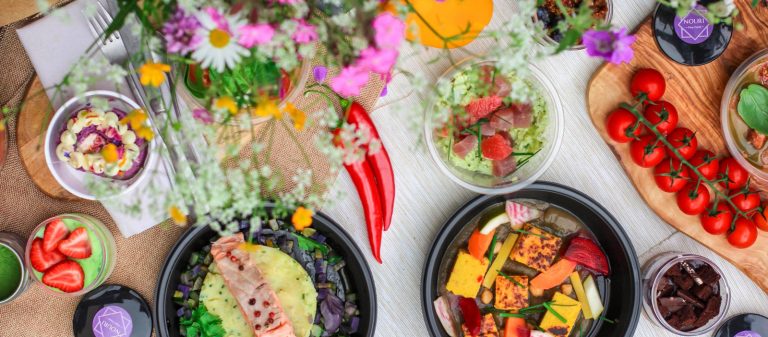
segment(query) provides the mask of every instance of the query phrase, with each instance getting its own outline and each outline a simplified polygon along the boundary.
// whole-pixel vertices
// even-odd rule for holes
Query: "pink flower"
[[[397,49],[403,40],[404,39],[406,26],[400,19],[388,12],[378,15],[374,20],[372,24],[375,31],[375,41],[378,47],[384,49]]]
[[[318,39],[318,34],[314,26],[310,24],[306,23],[306,21],[302,20],[295,20],[298,22],[298,26],[292,35],[292,38],[295,42],[304,44],[312,42]]]
[[[361,52],[359,62],[360,66],[363,68],[379,74],[384,74],[389,72],[397,61],[398,53],[396,50],[390,49],[377,49],[373,47],[369,47]]]
[[[296,4],[301,2],[303,0],[278,0],[278,3],[284,5],[291,5]]]
[[[196,108],[192,111],[193,115],[193,118],[199,121],[204,124],[212,124],[214,121],[212,114],[206,109],[202,108]]]
[[[256,45],[262,45],[270,42],[274,35],[275,31],[269,24],[251,24],[240,27],[238,43],[246,48],[251,48]]]
[[[594,57],[601,57],[607,61],[615,64],[628,63],[633,59],[634,55],[632,45],[637,38],[633,35],[628,35],[626,27],[612,30],[602,30],[590,29],[583,34],[583,42],[586,48],[588,55]]]
[[[215,24],[217,28],[227,32],[231,34],[229,24],[224,15],[219,12],[219,10],[213,7],[206,7],[204,10]]]
[[[361,90],[367,82],[369,76],[366,70],[357,66],[349,66],[343,69],[339,74],[330,80],[330,86],[335,92],[344,97],[356,96],[359,95]]]

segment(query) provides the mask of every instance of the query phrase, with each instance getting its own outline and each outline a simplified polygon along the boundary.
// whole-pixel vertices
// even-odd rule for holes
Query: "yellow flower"
[[[218,110],[228,111],[230,114],[234,115],[238,112],[238,108],[235,101],[232,97],[226,96],[217,98],[214,102],[214,107]]]
[[[6,122],[4,118],[0,118],[0,132],[5,131],[6,129]]]
[[[165,73],[170,72],[171,68],[169,64],[159,63],[147,62],[139,68],[140,78],[141,83],[146,86],[149,85],[156,87],[159,87],[165,80]]]
[[[143,126],[139,128],[134,130],[137,136],[137,137],[142,138],[149,141],[153,139],[154,137],[154,133],[152,129],[147,126]]]
[[[286,102],[285,106],[283,110],[293,120],[295,129],[299,131],[303,130],[306,122],[306,114],[301,110],[300,110],[294,105],[290,102]]]
[[[141,129],[148,118],[145,112],[141,109],[135,109],[127,114],[121,121],[122,124],[129,124],[133,130]]]
[[[169,209],[169,213],[172,220],[178,225],[184,226],[187,225],[187,218],[186,214],[184,214],[182,210],[176,206],[171,206]]]
[[[282,115],[278,107],[276,100],[265,96],[260,96],[258,105],[252,110],[252,113],[260,117],[272,117],[276,119],[281,119]]]
[[[311,226],[313,219],[312,220],[313,211],[309,209],[302,207],[298,207],[294,213],[292,217],[292,222],[294,227],[297,231],[301,231],[306,228]]]
[[[109,143],[111,144],[107,144],[101,149],[101,154],[106,162],[109,163],[114,163],[118,161],[119,160],[119,156],[117,147],[115,144]]]

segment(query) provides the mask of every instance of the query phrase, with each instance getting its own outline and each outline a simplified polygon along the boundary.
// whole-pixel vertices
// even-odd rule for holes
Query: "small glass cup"
[[[30,277],[27,271],[27,267],[24,261],[24,242],[20,237],[14,234],[6,232],[0,232],[0,247],[7,248],[18,260],[20,271],[20,275],[19,282],[15,290],[11,294],[4,298],[0,298],[0,306],[11,302],[20,296],[29,286]]]
[[[111,233],[102,222],[92,216],[76,213],[64,214],[47,219],[37,226],[28,240],[25,255],[27,262],[27,267],[32,277],[52,293],[59,295],[70,296],[80,296],[90,291],[103,284],[111,274],[114,268],[115,262],[116,245],[113,237]],[[67,293],[48,286],[42,283],[43,274],[34,269],[30,261],[30,252],[33,241],[38,238],[42,238],[46,225],[56,220],[62,220],[71,232],[73,230],[78,227],[85,227],[88,232],[90,241],[92,248],[92,255],[90,258],[81,260],[74,260],[82,264],[88,264],[84,269],[85,277],[85,283],[83,289],[76,292]],[[97,267],[97,271],[89,270],[85,269]],[[97,265],[91,265],[94,260]],[[85,260],[91,261],[81,263]]]
[[[642,283],[643,308],[646,315],[650,320],[656,324],[677,335],[684,336],[693,336],[702,335],[711,331],[722,322],[727,313],[730,306],[730,289],[722,271],[714,262],[705,257],[699,255],[679,252],[666,252],[651,258],[644,267]],[[702,327],[695,330],[687,331],[680,331],[670,326],[659,311],[657,298],[658,286],[662,278],[669,268],[683,261],[694,261],[711,266],[720,276],[718,287],[722,299],[719,312],[717,316],[713,318]]]

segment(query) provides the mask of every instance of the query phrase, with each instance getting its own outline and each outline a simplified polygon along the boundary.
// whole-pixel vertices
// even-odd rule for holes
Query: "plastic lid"
[[[711,24],[705,16],[707,8],[700,4],[685,17],[678,16],[676,9],[659,4],[655,12],[652,23],[652,27],[655,39],[660,50],[668,57],[678,63],[691,66],[703,65],[717,59],[726,49],[732,37],[733,27],[724,23],[716,24]]]
[[[718,328],[717,332],[712,337],[768,337],[768,319],[764,316],[756,314],[741,314],[730,318]]]
[[[74,315],[73,322],[74,336],[79,337],[150,337],[152,332],[152,319],[148,304],[141,295],[132,289],[119,285],[103,285],[86,294],[78,305]]]

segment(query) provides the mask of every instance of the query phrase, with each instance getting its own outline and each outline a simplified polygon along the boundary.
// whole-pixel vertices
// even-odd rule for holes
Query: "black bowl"
[[[353,337],[374,337],[377,313],[376,308],[376,295],[373,277],[362,252],[352,239],[338,224],[322,213],[316,213],[313,217],[313,227],[328,239],[327,243],[345,259],[348,281],[353,292],[357,294],[357,302],[360,313],[360,323],[358,332]],[[191,254],[201,249],[217,234],[207,226],[191,227],[182,235],[180,239],[170,251],[160,275],[160,279],[156,289],[154,317],[155,327],[159,337],[180,337],[179,320],[176,315],[177,306],[171,298],[179,283],[180,276]]]
[[[627,235],[613,216],[593,199],[569,187],[547,182],[537,182],[523,190],[505,195],[486,195],[477,197],[466,204],[451,217],[439,232],[430,250],[424,273],[422,293],[422,301],[427,327],[432,337],[448,337],[434,311],[433,302],[438,296],[438,279],[441,264],[450,245],[456,236],[483,211],[492,205],[496,205],[510,199],[520,198],[544,201],[568,211],[581,220],[593,233],[608,257],[612,272],[610,282],[605,283],[610,289],[604,294],[606,305],[604,316],[616,322],[612,324],[598,320],[584,336],[633,336],[639,319],[641,304],[641,285],[638,259],[632,244]]]

